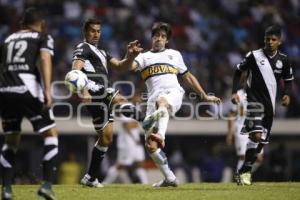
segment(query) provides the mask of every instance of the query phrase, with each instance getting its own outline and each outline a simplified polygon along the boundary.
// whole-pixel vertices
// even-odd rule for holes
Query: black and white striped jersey
[[[275,111],[275,103],[278,83],[281,78],[285,81],[292,81],[294,78],[291,64],[288,59],[286,55],[278,51],[274,57],[270,57],[265,53],[264,49],[258,49],[248,53],[241,63],[237,65],[237,69],[244,71],[248,70],[247,89],[247,98],[248,102],[258,102],[264,104],[265,114],[269,115],[273,115]]]
[[[33,90],[36,85],[31,82],[41,83],[39,71],[37,67],[37,62],[39,58],[40,51],[48,51],[52,56],[54,53],[54,40],[50,35],[43,33],[36,32],[28,30],[23,30],[9,35],[1,46],[1,62],[0,71],[2,75],[0,78],[0,83],[1,85],[0,92],[11,92],[24,93],[25,90]]]
[[[109,61],[112,57],[103,50],[97,48],[97,47],[86,42],[82,43],[78,44],[76,48],[73,53],[73,60],[79,59],[83,61],[84,62],[84,66],[82,70],[85,74],[86,73],[89,79],[101,85],[108,86],[108,88],[111,84],[108,78],[108,70],[107,66]]]

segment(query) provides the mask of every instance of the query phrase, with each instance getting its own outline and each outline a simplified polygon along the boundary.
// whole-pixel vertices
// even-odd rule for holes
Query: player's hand
[[[142,52],[143,50],[143,48],[141,48],[141,45],[138,40],[134,40],[136,41],[130,42],[127,46],[127,58],[134,60],[133,59],[138,56],[138,54]]]
[[[53,102],[52,98],[51,93],[50,91],[45,91],[44,95],[45,97],[45,101],[44,105],[46,109],[50,109]]]
[[[210,102],[217,103],[217,104],[221,103],[221,99],[212,95],[206,95],[204,98],[204,99],[206,102]]]
[[[233,104],[238,104],[240,102],[239,95],[238,97],[237,93],[233,94],[232,95],[231,100]]]
[[[281,104],[284,106],[288,106],[290,103],[290,96],[286,95],[284,95],[281,100]]]
[[[227,135],[226,138],[226,144],[230,146],[233,144],[233,139],[232,135]]]
[[[92,97],[90,93],[89,93],[87,89],[84,89],[82,92],[82,100],[84,103],[88,103],[92,102]]]

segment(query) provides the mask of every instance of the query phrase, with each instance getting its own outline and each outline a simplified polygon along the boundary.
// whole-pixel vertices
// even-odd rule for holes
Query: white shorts
[[[132,146],[128,146],[128,148],[124,148],[118,149],[117,162],[118,164],[122,165],[129,166],[137,162],[145,160],[145,156],[144,147],[141,145],[136,145]]]
[[[236,133],[234,136],[234,140],[235,144],[236,154],[239,156],[245,155],[246,153],[248,140],[248,135],[244,135],[239,133]],[[259,153],[262,154],[263,154],[263,150]]]
[[[151,114],[152,113],[156,110],[156,101],[157,101],[159,97],[164,97],[167,101],[170,106],[171,106],[171,110],[170,115],[174,116],[175,114],[180,108],[182,104],[183,96],[185,92],[184,91],[182,88],[169,88],[171,89],[166,89],[154,91],[150,96],[148,99],[147,104],[147,115]]]
[[[236,152],[237,155],[240,156],[245,155],[247,147],[248,139],[248,135],[243,135],[239,133],[237,133],[236,135],[235,133],[234,140]]]

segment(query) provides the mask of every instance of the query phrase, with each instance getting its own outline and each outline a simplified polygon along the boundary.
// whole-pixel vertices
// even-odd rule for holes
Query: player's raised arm
[[[79,59],[75,59],[74,61],[73,59],[72,66],[72,70],[81,70],[84,66],[84,61]]]
[[[119,70],[135,70],[137,67],[137,63],[133,60],[143,51],[143,47],[142,49],[141,46],[138,40],[137,40],[130,42],[127,46],[127,50],[126,55],[123,60],[119,60],[115,58],[110,59],[110,66]]]
[[[193,74],[189,72],[186,72],[182,77],[187,84],[202,98],[206,101],[210,102],[219,103],[221,102],[220,98],[214,96],[208,95],[206,93],[202,87],[199,82]]]

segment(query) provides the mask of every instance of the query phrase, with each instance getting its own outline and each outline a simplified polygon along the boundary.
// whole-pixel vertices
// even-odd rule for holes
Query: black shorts
[[[255,133],[259,132],[262,133],[261,143],[265,143],[265,144],[269,142],[270,134],[272,126],[273,120],[273,115],[268,115],[264,112],[260,112],[256,111],[257,112],[253,112],[250,110],[255,108],[254,107],[250,107],[250,109],[248,105],[247,110],[247,116],[244,123],[243,127],[241,131],[242,134],[248,134]]]
[[[114,121],[114,117],[112,111],[112,101],[115,96],[119,93],[119,91],[112,88],[105,88],[107,89],[96,92],[89,91],[92,96],[92,102],[91,104],[87,104],[86,107],[88,111],[91,115],[93,119],[93,124],[96,131],[101,130],[103,130],[107,124]]]
[[[21,125],[23,117],[26,117],[31,123],[35,132],[42,133],[54,127],[55,123],[52,116],[52,111],[48,109],[44,109],[44,105],[39,99],[34,97],[28,92],[23,94],[13,93],[1,93],[1,108],[2,126],[4,133],[21,132]]]

